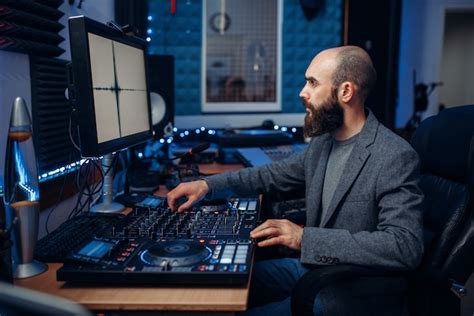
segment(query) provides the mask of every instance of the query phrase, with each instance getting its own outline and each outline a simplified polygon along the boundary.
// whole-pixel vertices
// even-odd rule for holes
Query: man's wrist
[[[205,178],[201,178],[200,181],[204,181],[203,182],[205,185],[207,190],[206,195],[209,197],[207,198],[211,198],[212,194],[212,190],[210,185],[207,179]]]

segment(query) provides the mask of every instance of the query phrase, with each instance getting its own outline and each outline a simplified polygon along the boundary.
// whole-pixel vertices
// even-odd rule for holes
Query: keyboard
[[[45,262],[65,262],[67,255],[85,241],[98,235],[106,228],[123,220],[124,216],[120,214],[89,214],[77,216],[65,222],[52,232],[38,241],[35,247],[34,253],[34,257],[38,260]]]
[[[241,160],[243,164],[249,167],[256,167],[287,158],[294,154],[302,151],[306,148],[307,144],[295,144],[291,145],[274,146],[256,147],[252,147],[238,148],[236,152],[236,156]]]

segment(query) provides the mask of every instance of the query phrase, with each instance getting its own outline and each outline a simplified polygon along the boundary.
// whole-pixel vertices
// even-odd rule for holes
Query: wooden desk
[[[248,285],[243,288],[202,288],[139,286],[86,286],[68,285],[63,282],[56,281],[56,270],[60,268],[62,264],[58,263],[50,263],[48,271],[40,275],[31,278],[15,281],[16,285],[63,297],[77,302],[92,310],[122,310],[134,311],[138,310],[147,311],[153,310],[168,311],[193,311],[226,312],[230,315],[237,311],[242,311],[246,309],[248,293]]]
[[[15,281],[16,285],[55,295],[75,301],[92,310],[101,311],[188,311],[184,314],[191,314],[198,311],[202,316],[210,313],[222,315],[232,315],[237,311],[242,311],[247,308],[248,286],[231,288],[221,287],[195,287],[189,288],[183,287],[147,286],[132,285],[126,286],[98,286],[72,285],[56,281],[56,271],[63,265],[59,263],[49,263],[47,272],[31,278]],[[207,174],[218,173],[229,170],[236,170],[242,168],[242,165],[232,165],[208,164],[200,166],[200,172]],[[160,195],[166,194],[166,190],[162,188],[156,193]]]

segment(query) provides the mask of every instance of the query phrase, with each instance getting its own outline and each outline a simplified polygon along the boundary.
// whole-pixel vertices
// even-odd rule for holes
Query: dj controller
[[[256,227],[260,206],[257,198],[233,198],[199,204],[184,213],[173,212],[167,208],[164,200],[154,207],[136,207],[122,220],[106,228],[100,233],[90,238],[67,255],[67,263],[56,272],[58,281],[97,283],[200,284],[244,285],[247,281],[251,270],[254,248],[254,244],[249,235],[251,230]]]

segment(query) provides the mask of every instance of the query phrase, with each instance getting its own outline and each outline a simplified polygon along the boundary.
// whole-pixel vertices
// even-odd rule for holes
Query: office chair
[[[31,315],[32,316],[47,315],[70,316],[93,316],[90,312],[80,305],[69,300],[51,295],[1,282],[0,283],[0,315],[13,316]]]
[[[292,296],[292,310],[294,315],[312,315],[313,303],[318,293],[324,303],[324,296],[335,302],[330,306],[323,306],[323,315],[460,315],[460,298],[467,293],[463,286],[473,271],[474,263],[474,223],[472,198],[474,194],[474,104],[448,109],[423,121],[414,134],[411,142],[421,159],[421,174],[420,186],[425,195],[424,220],[425,254],[420,265],[414,272],[404,274],[348,265],[340,265],[325,267],[308,272],[298,283]]]

